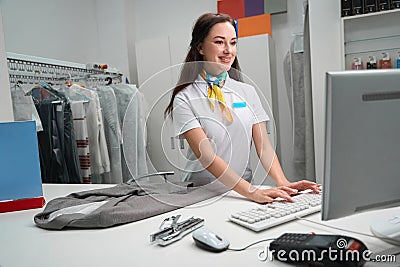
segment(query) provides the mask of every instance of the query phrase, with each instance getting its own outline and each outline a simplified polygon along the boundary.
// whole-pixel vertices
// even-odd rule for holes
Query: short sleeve
[[[201,127],[200,123],[193,112],[188,100],[184,99],[181,95],[177,95],[174,100],[173,105],[173,109],[172,113],[173,117],[173,121],[175,137],[178,137],[189,130],[196,128],[200,128]]]
[[[269,121],[270,119],[263,107],[261,103],[260,99],[255,89],[253,88],[252,92],[253,94],[252,99],[253,99],[252,103],[252,107],[254,116],[254,120],[253,124],[256,124],[262,122]]]

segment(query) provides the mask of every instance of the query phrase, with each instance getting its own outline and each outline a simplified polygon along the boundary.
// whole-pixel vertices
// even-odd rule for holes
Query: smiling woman
[[[170,102],[164,114],[172,116],[176,137],[187,139],[189,146],[186,163],[182,179],[186,181],[190,181],[197,185],[202,185],[218,180],[225,185],[253,201],[262,203],[271,202],[278,196],[292,202],[290,195],[295,193],[299,190],[310,189],[316,192],[320,192],[320,185],[304,180],[292,184],[286,179],[274,150],[269,141],[265,123],[269,118],[262,106],[254,87],[242,82],[238,60],[236,56],[237,36],[235,30],[235,23],[229,15],[215,13],[208,13],[199,17],[193,28],[189,51],[182,69],[179,81],[173,91]],[[262,165],[279,187],[263,190],[251,186],[253,175],[249,163],[250,149],[253,142]]]
[[[233,62],[236,57],[236,47],[237,39],[235,30],[232,24],[228,22],[223,23],[219,23],[213,26],[210,31],[208,35],[202,43],[198,47],[198,52],[202,55],[205,62],[204,68],[206,72],[215,76],[225,71],[225,72],[229,70]],[[210,64],[207,62],[220,63],[218,64]]]
[[[206,13],[198,18],[193,28],[189,51],[186,56],[185,63],[194,62],[200,62],[197,64],[187,64],[183,66],[179,81],[174,89],[171,100],[165,112],[167,114],[171,113],[173,108],[173,101],[176,95],[188,85],[194,81],[203,69],[203,61],[206,61],[212,56],[207,53],[210,50],[201,46],[207,46],[207,41],[215,44],[215,46],[223,48],[224,42],[232,42],[233,40],[226,41],[220,37],[227,37],[215,34],[222,31],[224,35],[230,34],[229,38],[234,38],[234,50],[234,56],[230,55],[231,59],[226,70],[233,79],[240,81],[242,80],[240,73],[240,69],[238,61],[236,57],[236,42],[235,21],[230,16],[223,14]],[[217,61],[214,59],[212,61],[221,63],[222,59]],[[214,36],[209,32],[214,30]],[[207,55],[203,55],[206,51]]]

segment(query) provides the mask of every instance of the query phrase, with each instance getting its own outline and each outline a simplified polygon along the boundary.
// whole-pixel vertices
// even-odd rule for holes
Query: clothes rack
[[[99,113],[95,118],[93,113],[98,113],[95,109],[97,99],[93,99],[94,95],[84,95],[73,86],[82,86],[86,88],[105,85],[112,79],[115,84],[122,82],[122,75],[117,69],[99,68],[94,68],[92,63],[84,64],[13,53],[7,53],[7,57],[10,85],[13,101],[14,116],[16,120],[26,120],[33,119],[33,113],[37,114],[35,120],[37,124],[39,148],[41,162],[42,178],[43,182],[68,183],[92,183],[92,169],[98,166],[90,162],[91,155],[89,145],[89,136],[88,125],[98,125],[103,123]],[[99,136],[101,132],[100,128],[93,136]],[[104,172],[110,172],[108,168],[104,168]],[[109,164],[107,157],[105,165]],[[86,113],[91,109],[91,114]],[[57,157],[58,161],[52,159]],[[95,175],[100,173],[94,171]],[[90,122],[86,119],[91,118]]]
[[[87,81],[91,83],[102,84],[106,84],[111,78],[114,83],[121,83],[123,74],[116,69],[88,69],[85,64],[71,62],[39,57],[7,52],[7,60],[10,82],[11,84],[15,84],[18,82],[26,84],[51,83],[59,85],[65,81]]]
[[[115,68],[102,68],[107,64],[82,64],[51,59],[11,53],[7,53],[7,58],[14,115],[14,120],[36,120],[41,163],[42,181],[48,183],[121,183],[134,177],[148,173],[145,154],[145,140],[143,132],[141,105],[143,97],[138,90],[137,86],[123,83],[122,74]],[[122,140],[122,131],[123,126],[130,132],[125,138],[124,146]],[[123,125],[126,111],[130,114],[129,124]],[[133,108],[127,110],[131,103]]]

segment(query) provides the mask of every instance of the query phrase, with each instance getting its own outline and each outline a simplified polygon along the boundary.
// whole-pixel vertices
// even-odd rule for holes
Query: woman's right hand
[[[279,186],[281,187],[276,187],[265,189],[260,189],[256,188],[253,192],[250,193],[249,198],[250,199],[255,202],[263,204],[265,203],[269,203],[273,202],[277,197],[281,198],[290,202],[293,202],[293,199],[289,196],[298,192],[297,190],[286,186]]]

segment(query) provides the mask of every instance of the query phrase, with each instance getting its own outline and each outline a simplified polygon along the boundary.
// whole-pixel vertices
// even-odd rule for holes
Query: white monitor
[[[326,132],[323,191],[322,220],[333,219],[372,209],[400,206],[400,69],[391,69],[389,70],[367,70],[328,72],[326,76]]]

